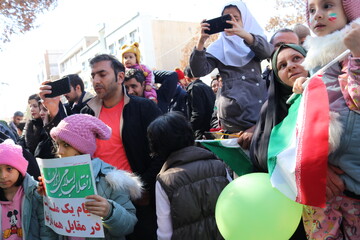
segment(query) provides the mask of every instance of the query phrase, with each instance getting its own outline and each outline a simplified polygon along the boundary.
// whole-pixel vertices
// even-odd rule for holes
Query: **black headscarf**
[[[256,172],[257,171],[267,172],[267,157],[270,135],[273,127],[279,123],[287,116],[290,105],[286,104],[286,101],[292,93],[292,88],[281,81],[278,75],[277,63],[277,59],[279,52],[286,48],[291,48],[299,52],[305,57],[306,53],[305,49],[298,45],[292,44],[284,44],[277,49],[273,55],[272,60],[272,68],[269,90],[269,95],[268,99],[263,105],[260,113],[260,117],[256,125],[250,148],[250,156],[254,166]]]

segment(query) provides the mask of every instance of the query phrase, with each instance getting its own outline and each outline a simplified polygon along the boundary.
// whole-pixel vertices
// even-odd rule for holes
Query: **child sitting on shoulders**
[[[307,0],[307,18],[310,28],[317,37],[308,37],[305,42],[305,47],[309,49],[303,65],[313,73],[348,49],[350,53],[345,60],[336,63],[329,67],[321,77],[327,88],[331,115],[339,124],[338,129],[340,133],[339,143],[336,149],[333,149],[328,158],[328,163],[336,168],[345,185],[345,191],[339,194],[328,198],[325,209],[307,206],[303,217],[305,229],[309,239],[360,239],[360,167],[360,150],[359,146],[360,138],[360,50],[360,0],[333,0],[329,1],[317,0]],[[294,84],[294,90],[297,94],[302,92],[302,83],[307,79],[299,77]]]
[[[145,86],[144,97],[154,101],[156,104],[157,102],[157,96],[155,83],[153,75],[151,70],[146,66],[140,63],[140,59],[141,57],[139,48],[139,44],[136,42],[130,45],[124,45],[121,47],[122,53],[122,62],[126,68],[134,68],[143,71],[145,78]]]

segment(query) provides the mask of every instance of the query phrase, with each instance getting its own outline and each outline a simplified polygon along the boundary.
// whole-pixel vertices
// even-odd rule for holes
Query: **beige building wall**
[[[43,57],[39,63],[39,72],[37,75],[38,83],[40,83],[47,80],[54,80],[58,78],[59,78],[59,76],[58,61],[62,54],[63,54],[63,50],[46,50],[44,54],[43,53]]]
[[[194,37],[199,26],[199,23],[185,22],[180,22],[160,20],[155,20],[152,22],[153,36],[154,50],[156,65],[156,69],[167,70],[174,70],[175,68],[180,66],[180,62],[183,52],[185,45]]]

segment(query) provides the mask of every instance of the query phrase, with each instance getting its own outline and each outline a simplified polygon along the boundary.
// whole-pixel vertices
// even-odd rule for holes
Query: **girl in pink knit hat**
[[[1,216],[0,227],[1,239],[51,239],[51,230],[45,226],[43,209],[42,198],[36,191],[37,183],[27,172],[28,161],[23,157],[22,148],[14,143],[12,140],[7,140],[0,144],[0,210]]]
[[[360,11],[360,0],[307,0],[307,18],[310,28],[317,37],[308,37],[303,45],[309,49],[303,65],[313,73],[348,49],[351,51],[345,59],[330,66],[321,77],[327,87],[329,102],[331,123],[337,123],[336,131],[330,131],[331,136],[338,139],[336,149],[332,150],[328,157],[328,163],[337,175],[328,171],[328,183],[335,182],[340,177],[343,183],[333,184],[327,184],[327,204],[325,209],[314,207],[306,206],[303,216],[304,225],[309,239],[360,239],[360,150],[359,146],[360,138]],[[294,83],[294,90],[297,94],[302,92],[302,83],[307,79],[301,78]]]
[[[141,198],[142,184],[138,177],[122,170],[118,170],[114,167],[104,162],[98,158],[92,158],[92,165],[98,194],[87,196],[86,199],[90,199],[94,201],[88,201],[84,204],[89,212],[98,216],[102,217],[105,235],[105,239],[115,239],[124,240],[125,236],[131,233],[137,221],[135,213],[135,208],[131,200]],[[106,140],[110,138],[111,134],[111,129],[99,119],[87,114],[74,114],[63,119],[57,126],[51,130],[50,135],[55,141],[58,147],[58,153],[60,157],[66,157],[84,154],[90,154],[92,157],[96,149],[96,140]],[[80,239],[78,238],[68,238],[66,239]]]

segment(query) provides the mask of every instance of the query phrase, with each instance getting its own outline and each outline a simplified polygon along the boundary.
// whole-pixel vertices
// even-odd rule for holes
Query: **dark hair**
[[[143,71],[142,71],[138,69],[136,69],[130,68],[125,71],[125,78],[124,80],[125,82],[133,78],[135,78],[137,82],[141,83],[141,84],[145,81],[145,77]]]
[[[125,72],[125,68],[123,64],[114,56],[109,54],[99,54],[101,55],[97,55],[89,61],[91,67],[93,67],[93,65],[99,62],[106,61],[110,61],[112,69],[114,70],[116,82],[117,80],[117,74],[120,72]]]
[[[19,186],[22,185],[24,178],[20,172],[19,171],[19,176],[17,180],[14,184],[15,186]],[[5,194],[2,188],[0,188],[0,201],[11,201],[9,200],[5,197]]]
[[[15,117],[19,116],[22,117],[25,115],[20,111],[16,111],[13,116]]]
[[[189,78],[194,78],[194,76],[191,70],[190,66],[186,66],[184,70],[184,75],[188,77]]]
[[[212,83],[215,81],[219,81],[218,78],[213,78],[210,83],[210,86],[212,86]]]
[[[236,5],[230,4],[226,6],[225,6],[222,11],[221,14],[222,16],[223,14],[225,9],[232,7],[235,7],[237,9],[239,9],[237,10],[241,13],[239,14],[242,14],[240,10]]]
[[[34,95],[30,95],[28,99],[28,101],[32,100],[36,100],[36,102],[39,102],[40,100],[40,98],[38,94],[32,94]]]
[[[186,147],[194,145],[195,138],[193,131],[189,122],[184,116],[181,112],[173,111],[160,116],[153,121],[148,127],[147,132],[149,141],[150,149],[153,155],[158,155],[166,158],[173,152]]]
[[[286,28],[282,28],[278,30],[272,35],[272,36],[269,42],[272,44],[273,44],[274,39],[278,33],[284,33],[288,32],[296,34],[293,30]]]
[[[69,77],[70,80],[70,84],[75,90],[77,85],[80,85],[81,91],[82,92],[84,92],[84,85],[83,81],[79,76],[78,74],[68,74],[70,75],[66,75],[65,77]]]

